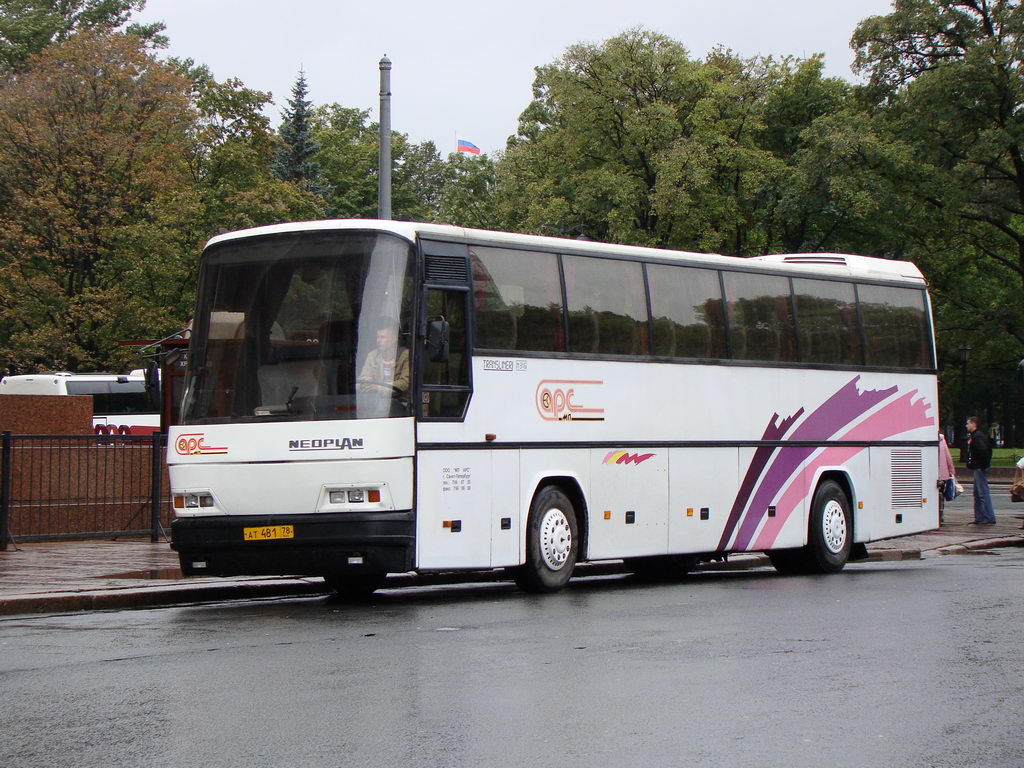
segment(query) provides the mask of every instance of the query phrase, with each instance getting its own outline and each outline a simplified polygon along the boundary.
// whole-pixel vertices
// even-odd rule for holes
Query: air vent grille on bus
[[[891,453],[891,503],[893,508],[921,507],[923,495],[923,476],[922,453],[921,449],[893,449]]]
[[[847,266],[847,261],[845,257],[840,255],[816,254],[810,255],[786,255],[783,260],[785,263],[829,265],[838,266]]]
[[[465,258],[458,256],[427,255],[425,261],[425,276],[428,281],[453,282],[466,283],[468,279],[468,262]]]

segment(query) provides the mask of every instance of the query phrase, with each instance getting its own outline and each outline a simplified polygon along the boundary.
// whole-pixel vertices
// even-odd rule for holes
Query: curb
[[[283,597],[325,593],[323,582],[289,581],[277,580],[273,582],[234,582],[202,584],[178,583],[167,585],[73,592],[59,592],[44,594],[31,594],[0,599],[0,616],[43,613],[70,613],[97,610],[160,607],[176,604],[273,597]]]
[[[285,597],[327,595],[331,592],[320,578],[269,578],[232,581],[187,583],[183,581],[151,586],[30,594],[0,598],[0,616],[48,613],[73,613],[97,610],[135,609],[238,600]],[[927,550],[915,549],[886,549],[870,551],[867,558],[856,563],[919,560],[926,555],[947,555],[994,548],[1024,546],[1024,535],[970,541]],[[510,577],[504,568],[485,571],[417,574],[412,573],[389,576],[388,589],[416,586],[430,586],[508,581]],[[693,573],[746,570],[771,565],[768,556],[758,553],[739,553],[726,560],[702,563]],[[574,577],[591,577],[631,573],[621,560],[598,563],[581,563],[576,568]]]
[[[1009,537],[982,539],[950,545],[932,550],[939,555],[960,554],[967,552],[994,548],[1013,547],[1024,547],[1024,537],[1020,536],[1011,536]]]

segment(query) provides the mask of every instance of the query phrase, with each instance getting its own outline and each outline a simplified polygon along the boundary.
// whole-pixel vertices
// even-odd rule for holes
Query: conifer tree
[[[298,186],[325,198],[329,190],[327,185],[322,181],[319,164],[313,159],[320,147],[313,137],[311,131],[312,102],[308,99],[308,85],[304,73],[301,69],[292,90],[279,132],[282,143],[275,155],[272,168],[275,175],[282,180],[293,182]]]

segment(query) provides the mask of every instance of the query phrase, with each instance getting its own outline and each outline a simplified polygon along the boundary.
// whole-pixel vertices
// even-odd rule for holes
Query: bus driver
[[[383,398],[388,396],[404,400],[408,398],[410,383],[410,357],[408,349],[397,346],[397,335],[390,320],[382,318],[376,325],[376,348],[367,355],[358,380],[358,388],[361,393],[376,392]]]

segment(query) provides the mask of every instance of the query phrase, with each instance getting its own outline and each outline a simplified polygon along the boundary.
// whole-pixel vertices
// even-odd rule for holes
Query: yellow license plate
[[[243,528],[243,536],[245,541],[260,541],[278,539],[289,539],[294,538],[294,526],[290,525],[275,526],[251,527]]]

